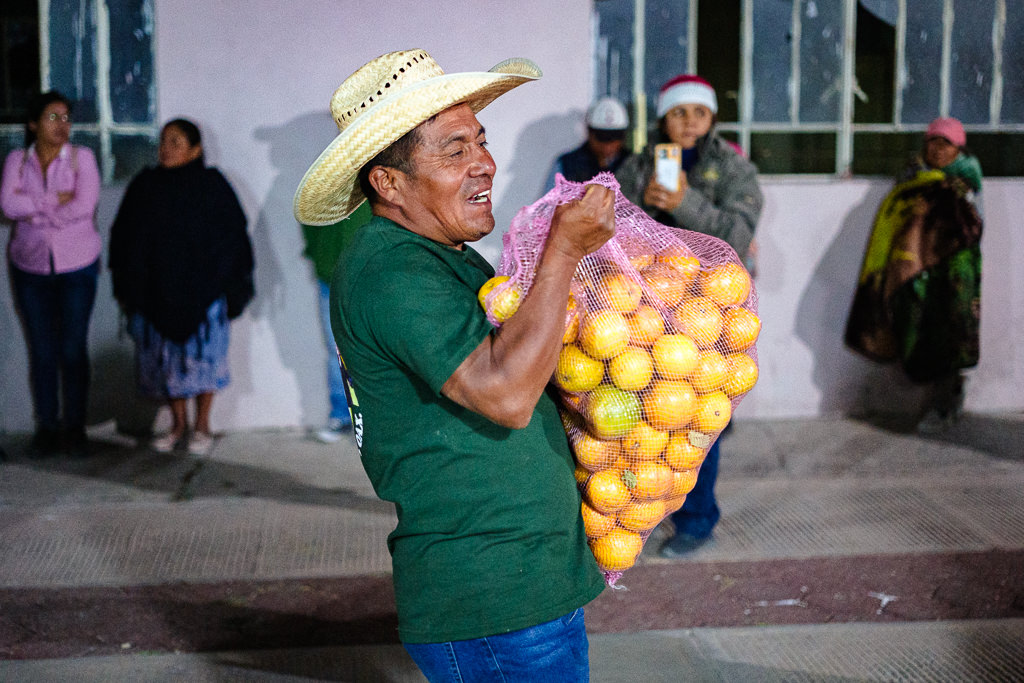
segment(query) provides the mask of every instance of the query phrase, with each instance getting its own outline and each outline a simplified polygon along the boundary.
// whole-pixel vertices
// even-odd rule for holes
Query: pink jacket
[[[0,208],[7,218],[15,222],[14,232],[8,247],[8,256],[12,264],[20,270],[36,274],[63,273],[80,269],[93,263],[100,255],[102,244],[94,220],[100,189],[100,178],[95,156],[89,148],[65,144],[57,157],[48,167],[45,179],[34,147],[11,151],[6,160],[0,185]],[[68,203],[61,205],[58,199],[59,192],[73,192],[74,196]]]

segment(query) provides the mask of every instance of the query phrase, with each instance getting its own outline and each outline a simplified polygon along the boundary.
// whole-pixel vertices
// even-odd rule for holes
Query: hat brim
[[[366,199],[357,183],[357,173],[371,159],[425,120],[457,104],[467,103],[476,114],[501,95],[522,84],[540,78],[542,71],[532,62],[525,59],[509,59],[497,65],[487,72],[468,72],[440,75],[412,85],[381,101],[368,111],[351,122],[327,147],[305,173],[297,188],[293,202],[293,210],[298,221],[307,225],[320,226],[333,224],[349,216]]]

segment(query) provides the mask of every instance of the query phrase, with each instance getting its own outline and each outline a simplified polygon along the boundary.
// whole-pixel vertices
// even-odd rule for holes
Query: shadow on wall
[[[496,159],[498,178],[508,174],[508,186],[495,211],[496,224],[495,231],[476,247],[493,265],[497,266],[501,251],[501,235],[506,232],[517,212],[523,207],[533,203],[545,193],[545,183],[556,158],[563,153],[577,147],[582,142],[581,127],[583,112],[575,111],[561,115],[544,117],[529,124],[522,130],[513,147],[515,153],[511,159]],[[551,150],[551,156],[544,156],[531,152],[538,149]]]
[[[897,365],[877,363],[861,356],[845,346],[844,337],[847,318],[853,298],[865,249],[876,213],[890,186],[872,186],[861,203],[853,207],[845,218],[834,240],[817,264],[799,304],[795,332],[816,353],[812,378],[821,395],[820,413],[854,415],[915,412],[921,397],[921,389],[908,380]]]
[[[112,281],[108,261],[110,230],[115,219],[127,182],[102,188],[95,221],[104,245],[101,255],[102,268],[99,277],[96,300],[90,325],[90,353],[92,373],[89,403],[89,424],[97,424],[112,419],[116,421],[118,430],[126,434],[145,435],[151,433],[157,412],[164,403],[143,397],[138,393],[135,371],[135,347],[124,330],[125,324],[119,306],[113,295]],[[155,157],[148,165],[156,165]]]
[[[316,284],[311,265],[302,255],[304,246],[301,228],[292,213],[292,200],[296,188],[305,171],[338,133],[329,111],[303,114],[281,125],[258,128],[255,133],[257,139],[269,145],[270,160],[275,170],[275,176],[251,233],[257,266],[255,275],[257,295],[252,304],[253,316],[266,320],[274,335],[283,365],[293,373],[300,396],[302,425],[316,424],[326,420],[328,402],[325,373],[326,355],[318,322]]]

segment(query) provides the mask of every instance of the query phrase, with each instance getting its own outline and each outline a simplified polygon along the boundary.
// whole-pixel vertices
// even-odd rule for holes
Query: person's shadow
[[[274,333],[282,362],[294,375],[300,399],[301,420],[303,424],[313,424],[326,418],[327,392],[325,371],[327,358],[319,323],[316,282],[311,263],[302,256],[304,244],[301,228],[292,211],[294,193],[305,171],[337,134],[337,128],[328,110],[301,114],[282,125],[257,128],[254,136],[269,145],[270,160],[276,170],[275,178],[264,200],[252,234],[256,263],[255,285],[257,294],[252,305],[255,317],[265,319]]]
[[[881,364],[862,357],[845,345],[844,336],[847,320],[857,283],[863,257],[878,208],[892,185],[871,186],[860,204],[853,207],[846,216],[834,240],[818,263],[802,296],[797,310],[796,333],[814,353],[813,383],[820,389],[821,401],[818,409],[821,414],[842,414],[854,417],[911,412],[920,399],[920,389],[906,378],[897,364]]]

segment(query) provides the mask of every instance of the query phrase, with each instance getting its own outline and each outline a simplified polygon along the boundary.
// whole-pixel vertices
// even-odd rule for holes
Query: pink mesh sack
[[[752,280],[733,249],[721,239],[659,224],[621,194],[614,176],[603,172],[590,181],[615,191],[615,237],[582,260],[573,279],[562,347],[553,381],[560,391],[562,416],[577,464],[576,477],[583,497],[582,514],[591,549],[610,586],[634,564],[653,528],[681,505],[694,484],[707,451],[730,420],[734,408],[757,381],[758,369],[755,342],[761,328]],[[504,238],[498,276],[481,290],[481,302],[495,326],[508,319],[529,290],[556,206],[582,197],[586,186],[557,177],[555,188],[532,205],[519,210]]]

